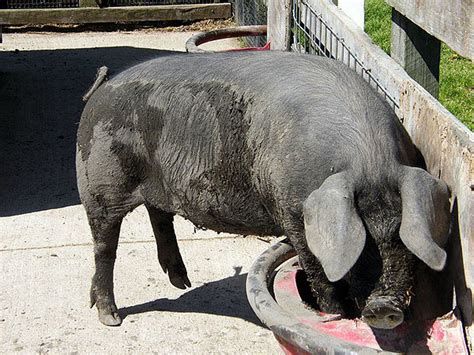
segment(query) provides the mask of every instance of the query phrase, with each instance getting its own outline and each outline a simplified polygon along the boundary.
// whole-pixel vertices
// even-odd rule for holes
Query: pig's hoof
[[[99,321],[103,324],[107,326],[117,326],[121,325],[122,321],[117,311],[112,311],[112,313],[109,309],[105,310],[100,310],[99,308]]]
[[[169,272],[169,278],[172,285],[180,289],[186,289],[186,287],[191,287],[191,283],[186,274],[182,275],[181,275],[177,273]]]
[[[191,284],[187,276],[187,271],[185,266],[180,256],[175,256],[171,257],[167,254],[163,255],[159,255],[159,261],[163,271],[168,273],[171,284],[176,287],[180,289],[186,289],[186,287],[191,287]]]
[[[333,300],[330,301],[332,302],[327,302],[326,300],[319,298],[316,303],[318,304],[321,311],[325,313],[332,314],[337,314],[341,315],[341,317],[345,318],[345,312],[341,304],[340,303]]]

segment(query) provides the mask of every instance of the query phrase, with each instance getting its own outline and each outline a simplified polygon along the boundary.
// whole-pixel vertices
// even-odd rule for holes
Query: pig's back
[[[289,191],[297,185],[296,198],[303,199],[331,173],[329,167],[345,153],[347,162],[353,159],[341,134],[350,142],[359,139],[358,145],[367,145],[367,137],[358,133],[371,127],[370,121],[377,119],[377,126],[384,130],[397,129],[392,117],[383,115],[377,118],[364,116],[368,108],[385,107],[380,99],[356,75],[339,63],[323,58],[285,53],[226,53],[207,55],[173,55],[154,59],[131,68],[117,75],[100,88],[104,103],[112,111],[103,115],[117,145],[129,147],[139,165],[136,170],[143,172],[141,191],[151,203],[182,215],[199,225],[214,229],[247,233],[276,234],[278,229],[272,210],[276,184],[279,189]],[[328,166],[327,174],[319,172],[321,166]]]

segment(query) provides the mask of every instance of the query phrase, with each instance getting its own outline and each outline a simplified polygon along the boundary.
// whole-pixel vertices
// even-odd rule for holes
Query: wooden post
[[[404,16],[393,8],[392,13],[391,57],[402,66],[409,75],[429,92],[433,96],[437,99],[439,90],[439,68],[441,41],[432,36]]]
[[[270,48],[273,50],[281,50],[285,51],[290,49],[290,41],[291,31],[290,27],[291,21],[291,0],[268,0],[267,3],[267,39],[270,43]]]

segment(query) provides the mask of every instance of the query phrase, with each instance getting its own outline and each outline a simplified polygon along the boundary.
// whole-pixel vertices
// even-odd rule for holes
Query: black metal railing
[[[233,11],[234,18],[239,26],[267,25],[267,8],[266,3],[262,0],[231,0]],[[255,47],[262,47],[266,42],[266,38],[261,36],[256,37],[250,36],[243,39],[248,46]]]
[[[79,7],[79,0],[5,0],[0,2],[1,8],[14,9],[23,9],[44,8],[70,8]]]
[[[72,8],[80,6],[79,0],[0,0],[0,8],[7,9],[27,9],[50,8]],[[182,4],[202,4],[222,2],[218,0],[145,0],[99,0],[101,7],[135,6],[161,5]]]
[[[108,0],[108,6],[112,7],[121,6],[139,6],[160,5],[183,4],[200,4],[215,3],[217,1],[212,0]]]

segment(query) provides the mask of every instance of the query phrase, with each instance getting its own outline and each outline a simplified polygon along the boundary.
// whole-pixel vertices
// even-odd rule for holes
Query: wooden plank
[[[439,87],[439,68],[441,48],[441,42],[436,37],[432,36],[401,14],[396,9],[392,9],[391,55],[394,60],[403,67],[408,74],[436,98],[438,97]]]
[[[474,182],[474,134],[415,81],[389,56],[384,52],[338,8],[330,0],[306,0],[316,13],[320,13],[326,22],[344,41],[345,45],[351,49],[364,64],[378,79],[400,106],[397,112],[409,134],[426,159],[428,171],[446,182],[450,188],[452,195],[452,216],[453,226],[450,237],[448,251],[455,250],[450,254],[448,265],[445,271],[450,277],[455,287],[457,304],[462,314],[468,341],[474,336],[473,313],[474,300],[472,295],[474,288],[474,241],[474,193],[471,187]],[[474,350],[474,345],[471,341],[469,349]],[[446,297],[435,293],[437,297]],[[332,46],[334,52],[336,47]]]
[[[140,7],[135,6],[104,8],[76,8],[54,9],[24,9],[0,10],[0,25],[54,24],[90,23],[125,22],[154,21],[168,21],[172,20],[181,21],[187,21],[203,19],[210,19],[229,18],[231,15],[231,7],[230,3],[211,4],[173,5],[144,6]]]
[[[425,0],[421,1],[405,0],[385,0],[388,4],[429,33],[444,42],[450,47],[461,55],[474,61],[474,1],[470,0]]]

